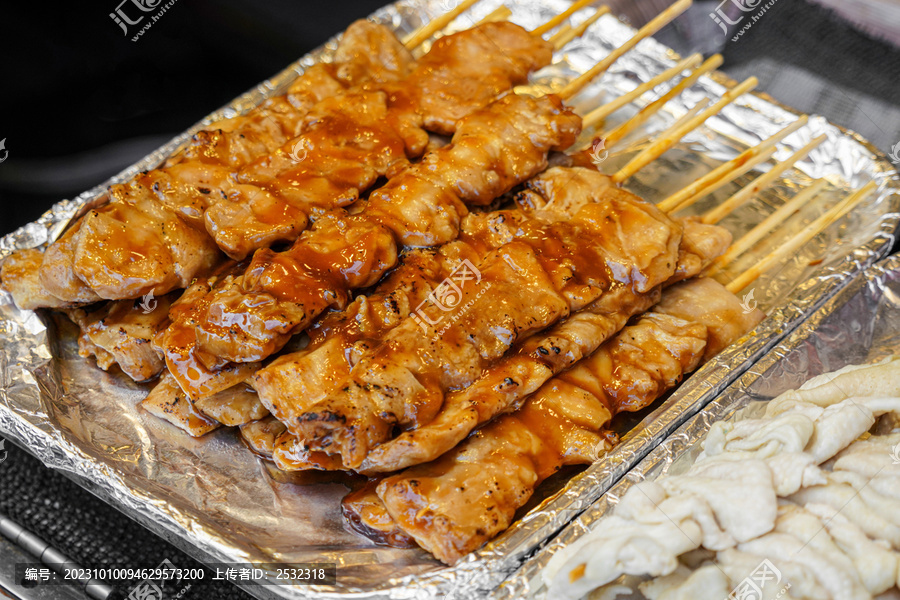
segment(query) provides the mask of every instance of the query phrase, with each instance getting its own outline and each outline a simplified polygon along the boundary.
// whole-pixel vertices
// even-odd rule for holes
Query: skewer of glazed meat
[[[534,97],[510,94],[462,119],[451,144],[426,155],[421,162],[410,166],[373,193],[361,214],[321,218],[287,252],[258,251],[244,277],[211,293],[186,320],[175,314],[164,345],[169,368],[187,394],[194,395],[196,386],[177,367],[188,362],[214,371],[226,361],[255,362],[275,352],[295,333],[304,330],[323,310],[346,305],[350,290],[370,285],[396,263],[397,241],[409,245],[438,245],[456,238],[460,218],[467,212],[466,203],[482,206],[546,168],[547,151],[569,147],[579,131],[578,119],[554,96]]]
[[[778,249],[747,276],[740,277],[727,287],[707,278],[686,281],[666,290],[659,304],[575,366],[544,384],[519,410],[497,418],[436,461],[411,468],[350,494],[344,501],[344,511],[356,529],[380,541],[407,541],[408,536],[450,565],[508,527],[516,511],[526,503],[539,483],[566,465],[591,463],[615,444],[615,435],[604,428],[617,412],[641,410],[676,385],[687,374],[753,328],[764,316],[759,310],[747,311],[734,294],[763,272],[842,217],[875,188],[872,182],[831,209]]]
[[[425,57],[416,62],[386,28],[363,21],[350,28],[337,52],[335,65],[317,65],[294,86],[307,102],[291,113],[297,121],[290,134],[269,137],[283,147],[273,158],[255,160],[273,145],[257,144],[250,150],[238,150],[221,141],[178,157],[170,166],[143,173],[130,182],[111,188],[112,203],[89,213],[48,250],[40,267],[40,278],[15,295],[23,307],[84,303],[100,299],[135,298],[152,291],[156,296],[186,285],[219,257],[204,228],[232,255],[240,255],[278,234],[293,239],[306,223],[306,215],[298,212],[298,206],[308,211],[346,204],[393,164],[400,164],[423,151],[428,138],[422,127],[451,131],[456,118],[524,80],[528,72],[550,62],[552,46],[511,23],[488,23],[440,40]],[[285,157],[322,145],[278,185],[272,183],[272,169],[285,166]],[[256,232],[236,221],[250,203],[260,213],[249,212],[257,226],[280,218],[280,230]],[[374,55],[394,67],[371,70],[379,80],[341,81],[369,71],[355,68],[354,59],[368,65]],[[388,48],[383,52],[363,51],[360,46],[370,41]],[[18,282],[6,275],[5,286],[15,291]],[[453,81],[459,88],[442,90],[446,81]],[[243,130],[237,130],[233,137],[245,140]],[[475,62],[487,70],[473,73]],[[40,256],[30,256],[31,261],[40,263]],[[128,236],[120,231],[128,224]]]
[[[605,428],[617,412],[639,410],[673,387],[704,360],[748,331],[763,317],[759,314],[744,315],[739,300],[711,279],[689,280],[665,291],[662,302],[614,336],[590,356],[536,390],[519,410],[497,418],[435,461],[416,466],[373,483],[346,497],[342,506],[353,528],[381,543],[408,536],[440,560],[451,565],[507,528],[540,483],[566,465],[590,464],[615,445],[615,434]]]

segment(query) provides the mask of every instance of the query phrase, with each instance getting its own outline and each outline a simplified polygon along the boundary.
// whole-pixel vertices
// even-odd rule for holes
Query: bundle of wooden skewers
[[[3,262],[0,280],[20,308],[62,310],[80,327],[79,352],[138,381],[156,381],[142,407],[196,438],[222,426],[237,427],[252,450],[284,471],[344,471],[365,476],[342,505],[351,527],[382,544],[423,547],[450,565],[506,529],[543,480],[567,465],[591,463],[617,443],[608,423],[617,413],[642,409],[676,386],[684,376],[751,330],[766,315],[746,307],[735,295],[847,214],[876,188],[873,182],[842,200],[746,272],[724,285],[712,279],[827,187],[818,180],[737,241],[717,223],[769,185],[825,140],[816,138],[698,219],[676,214],[772,159],[782,140],[807,124],[803,117],[658,204],[651,205],[619,186],[757,84],[751,77],[712,102],[697,103],[611,176],[600,172],[599,150],[610,151],[721,62],[721,57],[690,56],[642,85],[581,117],[566,104],[626,53],[687,9],[691,0],[679,0],[593,67],[555,93],[539,96],[513,90],[609,10],[603,6],[573,28],[568,17],[592,3],[583,0],[531,32],[506,21],[502,7],[470,29],[440,37],[419,57],[413,52],[478,0],[470,0],[401,41],[385,26],[362,20],[346,30],[330,63],[313,65],[284,94],[202,132],[159,167],[109,189],[109,203],[89,211],[45,250],[18,251]],[[663,84],[671,89],[611,131],[598,131],[608,116]],[[587,147],[572,148],[582,131],[596,132]]]

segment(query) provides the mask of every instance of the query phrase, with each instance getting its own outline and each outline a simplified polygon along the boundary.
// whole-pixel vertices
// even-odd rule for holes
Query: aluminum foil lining
[[[897,353],[900,341],[900,255],[894,255],[878,263],[856,278],[838,294],[811,315],[807,321],[767,353],[711,403],[680,427],[568,527],[530,559],[490,596],[492,600],[527,598],[537,600],[547,598],[541,574],[549,559],[557,550],[571,543],[593,527],[623,496],[632,485],[644,480],[654,480],[666,474],[683,472],[694,462],[702,449],[700,444],[713,423],[760,411],[761,402],[770,400],[786,390],[797,388],[811,378],[853,364],[870,364]],[[628,598],[645,598],[638,591]],[[626,584],[638,581],[632,577]]]
[[[0,431],[51,467],[64,470],[84,486],[201,560],[223,562],[337,562],[339,579],[334,587],[249,586],[248,591],[260,597],[315,598],[396,598],[481,597],[521,565],[523,559],[586,508],[690,415],[697,411],[788,332],[890,248],[898,221],[898,183],[889,163],[864,141],[814,115],[807,126],[788,138],[779,159],[823,132],[828,140],[769,189],[723,222],[739,236],[814,178],[827,177],[832,187],[744,259],[751,262],[826,209],[842,194],[875,178],[880,190],[859,210],[803,249],[790,262],[754,284],[755,300],[772,316],[757,329],[688,380],[662,406],[634,427],[618,448],[528,512],[506,533],[453,568],[444,567],[424,551],[380,548],[346,529],[338,505],[347,488],[337,483],[302,485],[273,479],[265,465],[246,450],[232,430],[221,430],[195,440],[136,407],[149,389],[115,373],[107,374],[77,355],[74,327],[64,320],[15,308],[8,294],[0,295]],[[794,113],[759,96],[745,96],[627,183],[629,188],[650,201],[659,200],[797,118]],[[199,130],[218,119],[238,114],[285,90],[304,68],[330,56],[336,44],[333,40],[207,118],[107,182],[70,201],[61,202],[41,218],[0,240],[0,260],[14,249],[44,245],[60,234],[72,217],[105,200],[105,188],[161,163]],[[650,38],[619,60],[603,77],[574,100],[582,114],[673,65],[677,55]],[[606,15],[534,78],[536,89],[553,89],[588,68],[632,35],[633,29]],[[612,174],[656,132],[683,114],[699,97],[720,97],[726,78],[702,79],[646,125],[646,129],[613,148],[602,169]],[[406,33],[451,8],[455,0],[404,1],[379,10],[372,18]],[[513,21],[531,29],[568,7],[568,0],[509,0]],[[456,29],[466,28],[501,4],[498,0],[485,0],[453,24]],[[700,213],[739,188],[735,183],[693,209]],[[610,129],[636,109],[627,107],[609,119]],[[640,103],[651,102],[658,94],[648,93]]]

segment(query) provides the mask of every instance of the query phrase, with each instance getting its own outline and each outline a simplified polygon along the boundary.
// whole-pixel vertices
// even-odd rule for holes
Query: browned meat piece
[[[269,460],[272,460],[276,439],[285,432],[286,428],[280,421],[273,416],[269,415],[257,421],[254,421],[240,426],[240,431],[242,438],[251,450],[260,456]]]
[[[383,92],[349,92],[322,101],[313,107],[307,117],[303,133],[272,154],[263,156],[242,169],[236,177],[240,184],[234,185],[205,212],[206,227],[219,246],[232,258],[241,259],[255,250],[279,241],[294,241],[306,226],[308,215],[351,204],[381,176],[388,176],[408,164],[407,154],[414,156],[424,150],[428,135],[419,128],[416,148],[408,148],[395,126],[394,117],[388,110]]]
[[[107,371],[117,363],[125,374],[136,381],[145,381],[159,374],[165,366],[164,359],[152,343],[159,330],[168,320],[168,308],[175,299],[170,295],[159,298],[149,298],[141,302],[129,300],[110,302],[91,312],[80,309],[68,311],[68,315],[79,327],[81,331],[78,341],[79,355],[86,358],[94,356],[99,367]]]
[[[684,376],[709,356],[707,340],[711,340],[715,328],[722,332],[718,343],[728,345],[762,320],[762,313],[741,314],[730,327],[722,329],[723,318],[715,311],[698,311],[689,300],[700,298],[734,316],[741,303],[720,284],[703,279],[683,283],[666,290],[663,301],[675,306],[691,306],[688,316],[649,312],[569,370],[548,381],[515,412],[499,417],[434,462],[420,465],[385,479],[376,490],[383,503],[367,502],[376,508],[347,516],[360,522],[353,527],[364,534],[368,529],[365,517],[373,518],[379,530],[406,532],[443,562],[452,564],[505,529],[542,481],[565,465],[591,463],[615,444],[615,436],[604,428],[618,412],[639,410],[679,383]],[[394,523],[386,522],[384,512],[389,513]],[[355,505],[345,503],[345,513]]]
[[[388,226],[404,244],[411,246],[433,246],[453,240],[458,235],[460,222],[467,212],[466,204],[485,205],[546,168],[548,151],[564,149],[572,144],[580,131],[580,118],[563,105],[560,99],[552,95],[538,98],[510,93],[480,110],[471,113],[461,120],[451,143],[426,155],[421,162],[410,167],[371,194],[367,213],[374,219]]]
[[[273,151],[300,133],[304,116],[313,105],[322,99],[343,92],[348,84],[335,77],[335,65],[318,64],[310,67],[296,80],[291,84],[287,94],[270,98],[243,115],[215,122],[215,129],[203,130],[194,135],[190,143],[184,150],[167,161],[166,167],[183,162],[188,162],[224,165],[232,170],[237,169],[263,154]]]
[[[75,274],[101,297],[107,299],[137,298],[152,291],[158,296],[189,285],[193,278],[221,261],[219,250],[206,234],[188,225],[179,216],[147,195],[132,202],[116,202],[90,212],[84,217],[73,241],[74,249],[73,267]]]
[[[529,73],[548,65],[552,61],[553,45],[510,22],[497,22],[485,24],[441,38],[434,43],[429,53],[420,59],[402,88],[398,86],[384,86],[389,91],[393,91],[398,97],[396,104],[414,104],[424,120],[425,129],[448,135],[455,133],[457,123],[462,117],[486,105],[500,94],[526,82]]]
[[[70,302],[61,299],[49,293],[41,282],[39,269],[44,259],[44,254],[37,249],[25,249],[13,253],[5,259],[0,267],[0,281],[3,285],[4,289],[10,292],[17,307],[27,310],[32,310],[43,307],[58,308],[69,306]]]
[[[226,426],[240,426],[261,419],[269,414],[265,407],[260,402],[258,396],[254,390],[245,385],[238,384],[209,396],[197,400],[193,402],[194,407],[202,414]]]
[[[703,323],[709,331],[707,348],[702,361],[707,361],[745,333],[753,329],[766,316],[757,309],[748,311],[732,294],[723,294],[721,284],[711,279],[704,278],[685,282],[673,287],[665,294],[663,300],[654,308],[656,312]]]
[[[410,52],[387,27],[362,18],[350,25],[344,32],[332,59],[337,77],[351,85],[361,84],[367,81],[382,83],[402,80],[408,77],[416,63]]]
[[[258,392],[262,401],[271,413],[280,420],[290,422],[294,415],[301,414],[307,409],[325,398],[346,380],[350,368],[347,355],[349,343],[341,336],[335,336],[314,347],[277,358],[273,362],[257,372],[253,378],[253,385]]]
[[[195,409],[190,399],[186,397],[179,387],[175,379],[168,374],[164,374],[160,380],[147,397],[141,402],[141,406],[151,414],[172,424],[194,437],[200,437],[219,427],[219,423],[205,416]]]
[[[44,254],[44,259],[40,266],[39,277],[44,289],[49,293],[68,302],[82,304],[91,303],[100,300],[100,296],[75,274],[74,267],[74,246],[80,238],[82,222],[80,221],[71,227],[54,243],[50,245]]]
[[[348,385],[286,426],[316,449],[343,455],[345,467],[359,468],[370,450],[389,439],[395,426],[411,431],[424,426],[455,403],[447,403],[446,392],[466,388],[518,341],[545,328],[600,297],[620,289],[643,295],[674,275],[682,229],[653,206],[618,190],[607,189],[596,202],[585,205],[571,220],[537,227],[495,252],[477,267],[480,275],[476,285],[464,286],[451,306],[466,307],[451,316],[446,306],[429,305],[391,331],[353,367]],[[520,386],[508,374],[498,384],[494,392]],[[536,351],[534,361],[550,366],[554,359]],[[554,371],[541,367],[545,381]]]
[[[286,431],[276,439],[273,451],[273,459],[277,467],[284,471],[320,470],[327,471],[334,471],[341,470],[342,466],[337,458],[318,451],[312,451],[294,435]]]
[[[413,548],[418,546],[414,540],[397,527],[396,523],[385,508],[383,503],[376,493],[376,488],[380,480],[374,479],[369,481],[362,487],[348,494],[342,501],[342,511],[350,527],[378,544],[401,548]]]
[[[348,304],[350,290],[367,287],[377,282],[381,275],[396,263],[397,250],[392,235],[360,216],[347,216],[335,213],[321,217],[288,251],[279,253],[266,249],[257,252],[245,274],[231,285],[214,290],[209,298],[204,299],[208,307],[199,318],[196,334],[199,349],[222,359],[244,362],[261,360],[281,348],[293,334],[303,330],[327,308],[342,308]]]

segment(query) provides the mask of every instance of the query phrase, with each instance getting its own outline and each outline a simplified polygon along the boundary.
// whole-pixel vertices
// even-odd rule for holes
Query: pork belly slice
[[[347,495],[342,501],[342,512],[350,528],[378,544],[399,548],[417,548],[416,542],[398,527],[396,522],[387,511],[381,499],[375,491],[381,479],[371,479],[363,486]]]
[[[241,437],[252,451],[265,459],[272,460],[276,440],[286,429],[284,425],[271,414],[259,420],[249,422],[240,426]]]
[[[163,355],[152,345],[153,339],[168,320],[168,310],[176,295],[169,294],[160,298],[151,297],[143,300],[129,300],[108,302],[96,310],[89,312],[83,309],[73,309],[66,312],[70,319],[78,325],[81,331],[78,339],[79,355],[85,358],[94,357],[100,369],[108,370],[117,363],[125,374],[135,381],[145,381],[158,375],[165,366]]]
[[[221,262],[221,254],[207,234],[190,226],[175,213],[148,195],[129,202],[116,202],[90,212],[83,218],[75,243],[73,267],[76,274],[101,297],[108,299],[134,299],[152,291],[157,295],[188,286],[195,277]]]
[[[167,373],[160,380],[147,397],[141,402],[141,406],[149,413],[172,424],[194,437],[200,437],[220,427],[220,423],[204,415],[196,409],[191,401],[182,391],[173,377]]]
[[[44,259],[44,254],[36,249],[25,249],[14,252],[4,260],[0,268],[0,282],[5,290],[10,292],[17,307],[24,310],[34,310],[38,308],[64,308],[73,304],[51,294],[44,286],[40,277],[40,267]]]
[[[226,426],[241,426],[266,417],[270,412],[262,405],[256,392],[246,384],[239,384],[205,397],[193,401],[194,408],[202,414]]]

